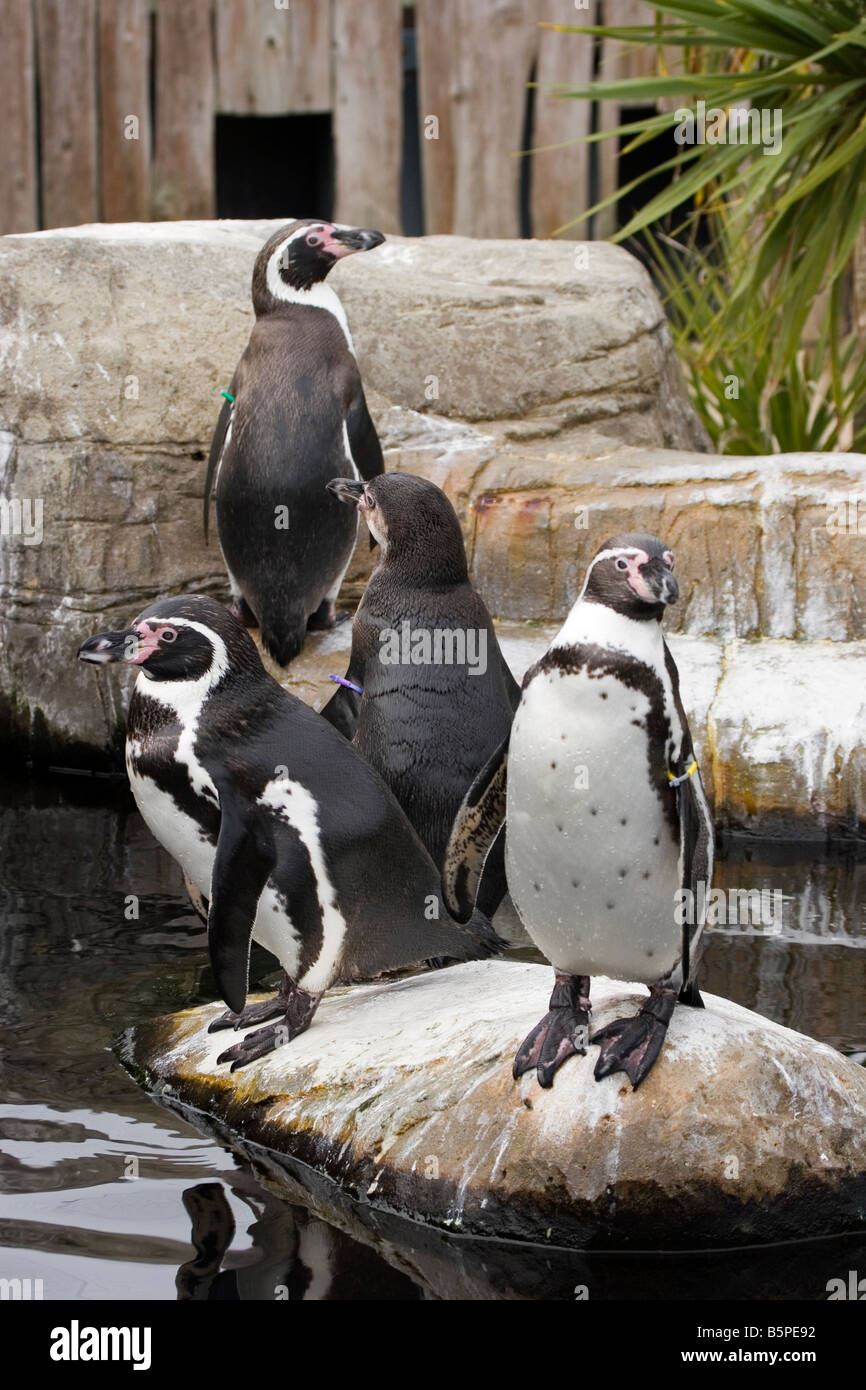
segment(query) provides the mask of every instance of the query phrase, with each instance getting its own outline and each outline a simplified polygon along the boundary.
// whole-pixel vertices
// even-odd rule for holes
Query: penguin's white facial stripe
[[[201,623],[181,617],[171,617],[157,621],[146,619],[137,626],[137,631],[153,629],[164,634],[167,630],[185,627],[194,630],[206,639],[211,647],[212,657],[210,666],[204,674],[196,679],[168,681],[161,681],[149,672],[142,670],[141,677],[147,680],[147,695],[173,708],[177,703],[175,697],[182,687],[185,691],[201,691],[203,695],[220,681],[229,669],[229,661],[227,649],[223,640],[214,630]],[[161,645],[157,641],[150,654]]]
[[[297,288],[287,283],[281,274],[288,248],[296,238],[303,237],[309,228],[302,228],[284,240],[272,254],[267,266],[266,277],[267,288],[274,299],[280,302],[321,309],[331,313],[339,324],[350,352],[354,355],[354,347],[344,309],[336,293],[324,280],[316,282],[307,289]]]
[[[594,556],[587,570],[583,587],[579,598],[583,598],[593,570],[598,563],[608,559],[625,558],[629,563],[628,568],[631,569],[632,561],[637,565],[647,563],[650,558],[646,551],[636,547],[621,547],[623,548],[608,549],[601,551]]]
[[[186,765],[193,790],[217,804],[219,800],[216,788],[209,774],[196,756],[195,749],[198,723],[205,703],[210,692],[220,681],[229,669],[228,653],[223,639],[213,630],[195,621],[179,617],[168,619],[173,627],[187,627],[203,635],[211,644],[213,656],[210,668],[198,679],[162,681],[153,678],[142,668],[137,682],[142,692],[174,713],[181,728],[175,755],[177,761]]]
[[[269,781],[258,800],[258,804],[269,808],[291,825],[299,835],[308,854],[316,885],[316,892],[322,918],[323,938],[318,958],[308,967],[298,985],[311,992],[324,991],[334,979],[347,928],[346,922],[339,908],[336,890],[330,878],[321,841],[317,802],[310,792],[300,783],[286,777]]]

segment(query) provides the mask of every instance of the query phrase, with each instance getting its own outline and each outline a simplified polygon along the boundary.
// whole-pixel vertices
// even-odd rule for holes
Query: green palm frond
[[[651,170],[596,204],[570,228],[628,196],[662,173],[667,185],[629,218],[614,240],[642,239],[651,249],[696,401],[705,394],[704,418],[715,441],[726,447],[752,440],[762,447],[831,447],[850,433],[866,388],[866,368],[849,315],[853,251],[866,223],[866,0],[657,0],[656,23],[633,26],[552,26],[563,31],[614,39],[658,52],[658,75],[597,81],[588,86],[557,89],[561,95],[640,106],[680,100],[684,111],[700,101],[728,113],[735,104],[781,115],[781,145],[775,155],[749,144],[676,144],[674,113],[656,113],[587,138],[628,138],[628,152],[671,129],[670,152]],[[734,377],[749,376],[752,389],[736,400],[717,391],[721,365]],[[818,315],[818,337],[804,348],[804,333]]]

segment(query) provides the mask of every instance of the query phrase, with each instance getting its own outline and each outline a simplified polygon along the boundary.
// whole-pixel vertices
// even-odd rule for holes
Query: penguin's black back
[[[448,498],[436,485],[411,475],[386,474],[370,483],[366,491],[377,501],[376,522],[388,532],[385,553],[373,575],[354,620],[350,676],[364,688],[353,743],[389,785],[437,865],[442,865],[453,822],[466,791],[480,769],[506,736],[520,695],[502,656],[488,610],[470,583],[460,523]],[[484,633],[486,669],[474,675],[469,663],[396,664],[383,661],[383,632],[401,633],[406,623],[412,633]]]

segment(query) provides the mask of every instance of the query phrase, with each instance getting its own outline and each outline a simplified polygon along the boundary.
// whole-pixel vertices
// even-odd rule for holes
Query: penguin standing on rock
[[[463,925],[452,919],[441,902],[439,874],[394,798],[370,766],[320,716],[286,691],[265,672],[252,639],[233,615],[210,598],[194,596],[164,599],[146,609],[127,631],[97,634],[81,645],[79,659],[93,663],[125,662],[140,667],[128,714],[126,752],[129,780],[143,819],[207,901],[209,950],[215,977],[229,1010],[211,1029],[265,1024],[218,1057],[235,1068],[268,1052],[307,1029],[324,991],[337,979],[365,978],[441,955],[465,961],[498,952],[503,944],[479,911]],[[251,938],[276,955],[285,975],[276,999],[245,1008]]]
[[[204,498],[204,532],[207,539],[210,495],[215,493],[218,533],[233,595],[232,611],[248,626],[259,625],[265,648],[278,664],[286,665],[300,652],[307,628],[326,628],[335,625],[335,601],[356,542],[357,522],[324,487],[337,472],[370,480],[383,470],[381,447],[367,408],[345,311],[325,278],[338,259],[379,246],[385,239],[379,231],[344,228],[310,218],[287,224],[269,239],[257,256],[251,285],[256,324],[227,391],[208,458]]]
[[[455,510],[442,490],[424,477],[389,472],[366,483],[339,477],[327,485],[333,493],[363,516],[381,555],[355,616],[347,680],[325,707],[322,715],[343,732],[389,785],[443,875],[443,884],[451,910],[462,915],[474,904],[480,863],[468,874],[467,840],[448,855],[449,835],[468,788],[494,753],[501,756],[521,693],[502,655],[489,612],[469,580],[463,536]],[[505,811],[503,781],[498,819]]]
[[[509,892],[527,931],[554,966],[556,979],[547,1014],[522,1043],[514,1064],[514,1077],[535,1068],[540,1085],[548,1087],[567,1056],[584,1053],[589,1039],[590,977],[595,973],[648,984],[650,997],[635,1017],[615,1020],[591,1039],[601,1044],[594,1077],[624,1071],[636,1089],[655,1063],[677,1001],[703,1006],[694,982],[703,923],[681,910],[684,902],[707,899],[713,867],[713,827],[679,691],[678,673],[660,629],[665,608],[679,597],[672,553],[654,536],[626,534],[606,542],[591,561],[583,592],[546,654],[527,672],[509,747],[505,856]]]

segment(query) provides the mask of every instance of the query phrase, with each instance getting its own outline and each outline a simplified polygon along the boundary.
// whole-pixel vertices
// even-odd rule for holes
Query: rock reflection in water
[[[134,1085],[106,1048],[130,1024],[214,998],[203,928],[185,898],[176,864],[156,846],[134,809],[124,784],[78,780],[0,786],[0,1277],[43,1278],[46,1298],[272,1297],[278,1284],[291,1298],[572,1298],[585,1285],[591,1298],[723,1296],[729,1266],[735,1297],[825,1296],[826,1281],[866,1262],[836,1245],[825,1255],[780,1260],[771,1250],[729,1257],[601,1257],[476,1241],[315,1201],[300,1183],[295,1204],[276,1198],[220,1144],[156,1105]],[[719,868],[719,886],[781,888],[787,901],[782,935],[727,928],[713,932],[706,958],[705,987],[850,1052],[866,1047],[866,936],[863,917],[866,867],[856,855],[823,857],[805,846],[792,853],[752,842],[732,842]],[[195,1208],[219,1187],[235,1219],[233,1236],[223,1214],[208,1239],[199,1219],[200,1250],[189,1243]],[[274,962],[264,953],[253,954],[253,981],[268,979]],[[539,958],[517,939],[514,953]]]

